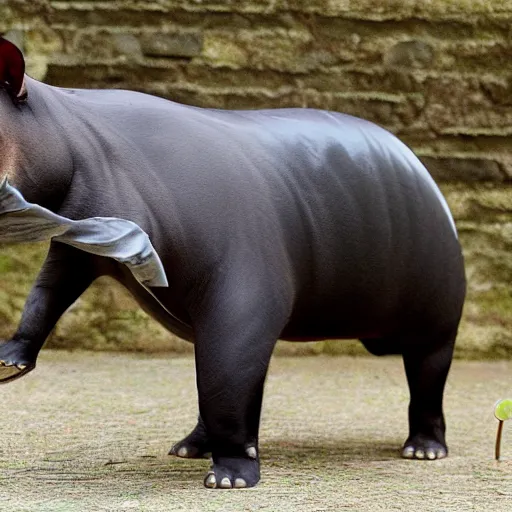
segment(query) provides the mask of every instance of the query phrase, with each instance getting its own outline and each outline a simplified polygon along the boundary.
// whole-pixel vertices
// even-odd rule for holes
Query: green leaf
[[[497,402],[495,406],[495,417],[501,421],[505,421],[512,418],[512,399],[504,399]]]

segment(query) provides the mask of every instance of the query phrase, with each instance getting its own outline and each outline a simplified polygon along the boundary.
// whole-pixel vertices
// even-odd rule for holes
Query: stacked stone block
[[[331,109],[367,118],[393,131],[415,150],[445,192],[455,217],[465,253],[469,283],[468,301],[461,330],[459,355],[512,356],[512,2],[505,0],[379,0],[215,0],[93,1],[40,0],[28,2],[9,0],[1,2],[0,30],[24,48],[30,74],[53,85],[65,87],[116,88],[135,89],[193,105],[217,108],[249,108],[302,107]]]

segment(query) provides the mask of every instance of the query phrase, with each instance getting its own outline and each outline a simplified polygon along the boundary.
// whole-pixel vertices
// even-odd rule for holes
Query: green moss
[[[73,349],[79,348],[94,350],[155,352],[172,351],[179,353],[192,351],[192,345],[174,336],[145,314],[121,286],[109,279],[100,279],[82,296],[60,321],[52,333],[47,343],[47,347]]]
[[[28,244],[24,245],[0,245],[0,338],[6,338],[12,334],[21,315],[22,306],[46,254],[47,246],[43,244]]]
[[[457,358],[483,359],[512,358],[512,291],[510,287],[510,278],[512,271],[509,242],[500,235],[500,226],[475,223],[470,229],[462,229],[461,238],[465,248],[468,279],[468,296],[456,350]],[[49,338],[47,346],[57,348],[86,348],[97,350],[153,352],[172,351],[179,353],[192,351],[192,345],[176,338],[147,316],[120,286],[108,280],[100,280],[84,294],[64,316]],[[27,245],[14,247],[3,247],[0,254],[0,338],[7,338],[15,330],[27,294],[45,257],[46,245]],[[297,343],[279,342],[275,354],[300,356],[326,354],[367,355],[366,351],[360,342],[353,340],[342,340],[311,343]]]
[[[4,274],[13,270],[13,262],[9,255],[4,254],[0,254],[0,275]]]

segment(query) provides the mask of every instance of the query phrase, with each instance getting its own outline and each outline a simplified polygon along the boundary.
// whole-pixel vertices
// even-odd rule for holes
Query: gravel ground
[[[196,414],[196,396],[193,358],[151,357],[121,354],[45,351],[34,373],[0,388],[4,414],[0,422],[0,510],[20,512],[131,511],[319,511],[342,510],[367,511],[512,511],[512,424],[505,425],[501,463],[493,461],[494,441],[497,423],[492,414],[496,400],[512,396],[512,362],[454,362],[445,397],[451,457],[437,462],[400,460],[398,453],[407,431],[406,413],[408,393],[401,361],[396,358],[311,357],[274,359],[267,383],[261,434],[262,482],[254,489],[225,491],[204,489],[201,482],[209,464],[207,460],[183,460],[167,456],[168,449],[194,426]]]

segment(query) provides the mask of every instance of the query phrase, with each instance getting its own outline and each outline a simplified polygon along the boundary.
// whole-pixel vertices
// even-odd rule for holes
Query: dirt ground
[[[45,351],[34,373],[0,388],[3,413],[0,424],[0,510],[21,512],[130,511],[308,511],[352,510],[359,511],[510,511],[512,506],[512,424],[505,424],[502,462],[493,461],[494,441],[497,424],[493,414],[495,400],[512,396],[512,362],[454,362],[445,397],[451,457],[435,462],[401,460],[397,454],[407,432],[406,413],[408,394],[400,359],[392,358],[359,358],[337,357],[275,358],[268,378],[261,431],[262,481],[255,489],[225,491],[203,489],[202,480],[210,462],[177,459],[166,455],[169,447],[192,429],[197,412],[193,358],[151,357],[102,353]]]

